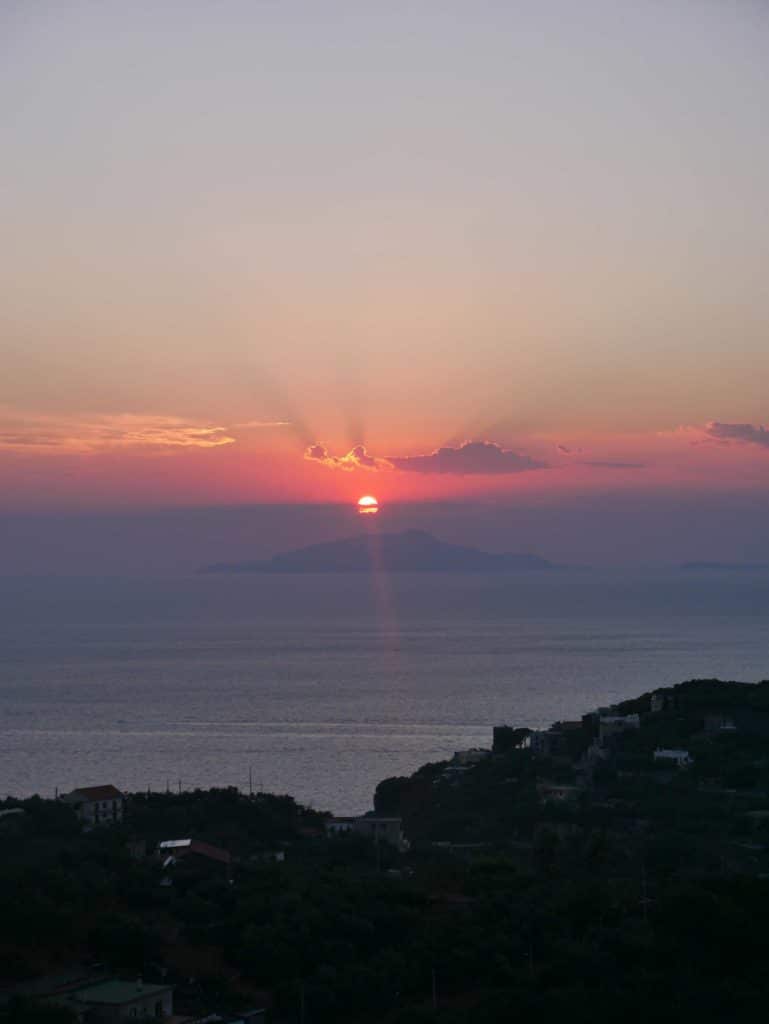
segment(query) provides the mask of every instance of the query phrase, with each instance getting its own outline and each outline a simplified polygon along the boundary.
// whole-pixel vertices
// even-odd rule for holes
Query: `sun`
[[[371,495],[364,495],[357,501],[357,509],[359,514],[366,515],[376,514],[379,510],[379,504],[377,498]]]

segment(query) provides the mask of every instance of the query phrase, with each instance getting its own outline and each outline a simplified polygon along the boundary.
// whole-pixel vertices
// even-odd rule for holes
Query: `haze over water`
[[[469,746],[490,746],[492,725],[507,723],[540,727],[658,686],[709,676],[755,681],[769,676],[769,573],[708,573],[574,570],[489,577],[484,575],[398,574],[379,587],[367,576],[263,576],[160,579],[0,580],[0,795],[52,794],[79,785],[111,782],[125,789],[235,785],[247,791],[250,767],[254,788],[289,793],[317,807],[347,814],[369,809],[376,782]]]

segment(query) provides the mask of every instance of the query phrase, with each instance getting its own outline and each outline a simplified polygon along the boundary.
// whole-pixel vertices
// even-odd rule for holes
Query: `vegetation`
[[[21,807],[25,814],[0,818],[0,970],[6,985],[73,963],[99,961],[112,971],[175,982],[179,1008],[204,1013],[270,1000],[273,1021],[298,1021],[301,1004],[308,1024],[341,1021],[425,1022],[508,1021],[512,1014],[578,1022],[596,1019],[738,1021],[759,1018],[769,997],[763,954],[769,915],[769,745],[762,714],[769,709],[769,684],[751,687],[705,680],[658,693],[654,712],[650,694],[611,710],[614,715],[639,714],[641,725],[605,739],[594,765],[586,755],[601,736],[598,717],[568,726],[568,741],[537,757],[525,746],[528,730],[501,731],[495,753],[471,766],[428,764],[410,777],[385,780],[375,794],[377,812],[402,816],[411,851],[375,847],[358,835],[326,838],[321,816],[287,798],[225,790],[131,797],[124,825],[82,833],[70,809],[48,800],[5,801],[0,810]],[[194,837],[229,849],[233,866],[210,862],[169,873],[152,851],[162,838]],[[17,1000],[0,1010],[0,1022],[67,1020]],[[653,760],[656,748],[681,745],[694,759],[688,769]],[[265,861],[263,854],[279,848],[286,862]],[[717,711],[727,728],[704,728]],[[146,841],[147,856],[137,850],[136,837]]]

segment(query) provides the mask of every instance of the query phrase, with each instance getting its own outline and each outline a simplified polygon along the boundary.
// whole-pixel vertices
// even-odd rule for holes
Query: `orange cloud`
[[[323,444],[312,444],[304,451],[304,458],[309,461],[317,462],[330,468],[350,471],[357,469],[376,471],[393,469],[393,465],[387,460],[369,455],[363,445],[356,446],[344,456],[332,456]]]
[[[176,417],[150,415],[121,414],[84,418],[78,417],[0,416],[0,450],[54,454],[88,453],[119,449],[157,450],[187,448],[215,448],[235,443],[235,439],[226,427],[209,424],[200,424]]]

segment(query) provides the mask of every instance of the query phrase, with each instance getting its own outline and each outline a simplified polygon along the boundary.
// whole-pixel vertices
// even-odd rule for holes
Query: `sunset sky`
[[[10,3],[0,6],[0,118],[2,129],[0,304],[0,503],[10,513],[163,507],[348,502],[369,491],[383,502],[571,502],[607,494],[645,501],[664,495],[763,496],[769,489],[769,132],[769,7],[764,1],[674,0],[411,0],[263,0]]]

